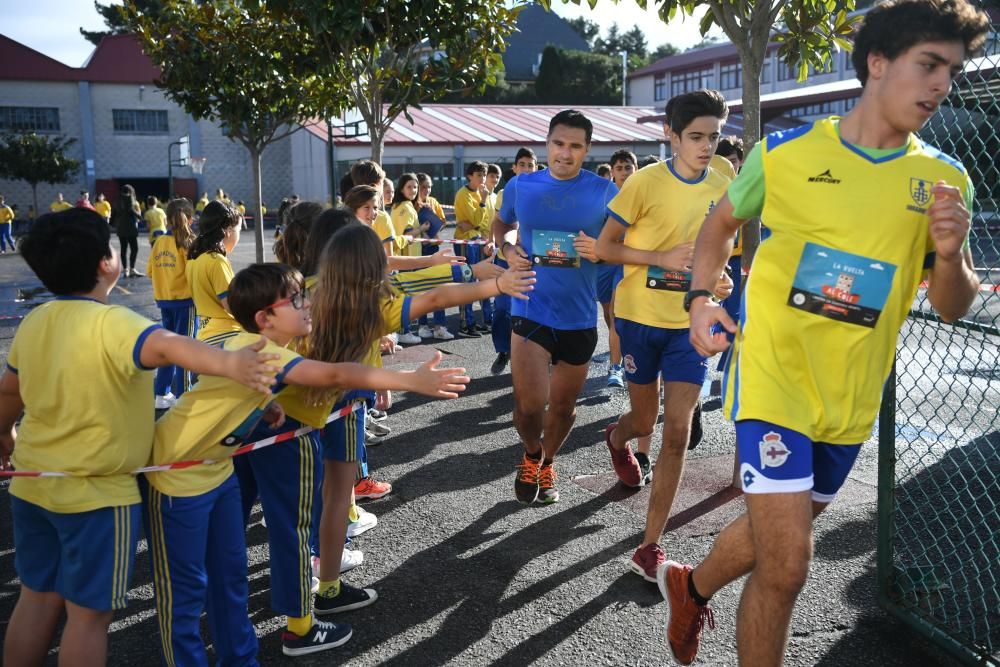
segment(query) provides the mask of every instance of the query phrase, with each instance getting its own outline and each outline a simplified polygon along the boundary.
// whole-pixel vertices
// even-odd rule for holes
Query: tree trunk
[[[255,223],[254,227],[255,247],[255,258],[257,263],[262,263],[264,260],[264,254],[262,200],[261,165],[261,150],[256,148],[249,148],[254,187],[254,195],[256,203]]]
[[[369,125],[369,133],[371,140],[371,160],[381,165],[384,149],[385,136],[388,128],[383,127],[380,123],[374,122]]]

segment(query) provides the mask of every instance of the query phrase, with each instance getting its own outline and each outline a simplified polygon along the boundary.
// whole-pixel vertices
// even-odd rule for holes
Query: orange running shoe
[[[376,480],[369,476],[359,481],[355,486],[355,497],[358,499],[378,499],[383,497],[392,492],[392,485],[386,482],[381,482]]]
[[[530,459],[525,452],[521,464],[517,465],[518,471],[515,478],[514,487],[515,497],[519,502],[526,505],[535,502],[538,497],[539,489],[539,470],[541,463],[541,459]]]
[[[541,466],[538,472],[538,491],[537,502],[544,504],[552,504],[559,501],[559,492],[555,485],[557,476],[552,463]]]
[[[670,606],[670,616],[667,629],[668,642],[675,658],[681,665],[689,665],[695,660],[698,651],[702,629],[706,621],[710,630],[715,628],[713,611],[708,605],[698,605],[692,598],[689,592],[689,581],[693,568],[689,565],[683,565],[673,561],[666,561],[657,572],[657,583],[661,594]]]

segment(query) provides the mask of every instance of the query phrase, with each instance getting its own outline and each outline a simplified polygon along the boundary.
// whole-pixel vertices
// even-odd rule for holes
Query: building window
[[[31,107],[5,107],[0,107],[0,131],[13,132],[60,132],[59,108]]]
[[[844,66],[845,71],[854,71],[855,68],[853,63],[852,56],[852,52],[845,52],[845,68]]]
[[[165,134],[169,133],[167,110],[139,110],[113,109],[113,123],[114,131],[120,133],[143,134]]]
[[[844,100],[844,112],[845,114],[851,110],[856,105],[860,98],[858,97],[853,97]]]
[[[739,63],[728,63],[720,66],[720,88],[723,90],[742,89],[742,65]]]
[[[778,81],[796,80],[798,75],[797,69],[784,62],[778,62]]]
[[[714,79],[712,67],[702,69],[672,74],[671,85],[671,97],[705,88],[714,88],[713,83]]]
[[[663,101],[666,97],[666,74],[656,75],[654,79],[654,101]]]
[[[794,108],[788,111],[785,115],[793,117],[803,117],[827,115],[833,114],[835,109],[835,102],[821,102],[823,103],[812,104]]]
[[[765,58],[761,71],[760,82],[762,84],[767,84],[771,83],[771,57],[769,53]]]

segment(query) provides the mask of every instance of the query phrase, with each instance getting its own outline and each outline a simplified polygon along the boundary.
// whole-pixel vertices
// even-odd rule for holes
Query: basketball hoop
[[[190,157],[190,165],[194,174],[202,174],[207,158],[203,157]]]

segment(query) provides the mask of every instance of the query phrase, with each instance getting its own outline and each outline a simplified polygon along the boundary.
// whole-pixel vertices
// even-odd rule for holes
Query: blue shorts
[[[707,360],[694,349],[689,340],[689,329],[670,329],[645,325],[617,317],[614,324],[619,335],[626,380],[636,384],[650,384],[659,376],[666,382],[684,382],[702,386],[707,376]]]
[[[623,278],[623,265],[607,264],[599,264],[597,267],[597,300],[603,304],[610,303],[613,297],[614,291],[618,284]]]
[[[326,460],[348,462],[355,462],[365,459],[365,425],[367,405],[325,426],[320,432],[319,436],[322,449],[322,458]],[[333,408],[334,412],[344,407],[344,403],[339,403]]]
[[[813,500],[822,503],[832,503],[851,470],[862,445],[842,445],[814,442],[801,433],[763,421],[753,420],[742,420],[735,423],[742,488],[745,493],[792,493],[811,490]]]
[[[11,496],[15,551],[15,566],[22,583],[31,590],[44,593],[55,592],[65,599],[81,607],[101,611],[125,609],[141,522],[140,504],[108,507],[77,513],[56,513],[30,502]]]

